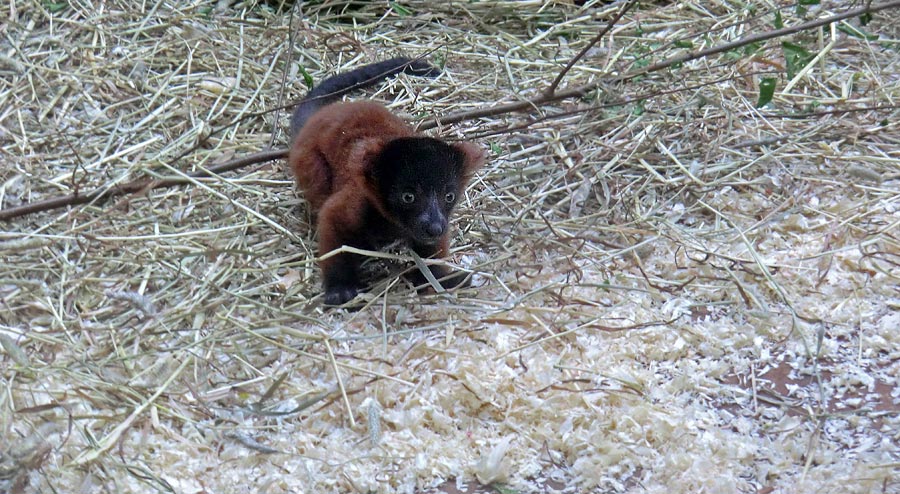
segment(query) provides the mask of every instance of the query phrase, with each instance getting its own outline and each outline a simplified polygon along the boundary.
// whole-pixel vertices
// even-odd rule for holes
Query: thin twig
[[[546,96],[553,96],[557,88],[565,76],[578,61],[584,57],[586,53],[608,33],[615,25],[637,2],[637,0],[629,0],[626,4],[621,7],[619,11],[595,37],[574,57],[570,60],[564,68],[557,76],[545,92]]]
[[[549,95],[545,93],[534,98],[495,106],[488,108],[455,113],[444,117],[437,117],[433,120],[424,122],[417,127],[424,130],[479,118],[523,111],[548,102],[580,97],[606,84],[623,82],[679,64],[742,47],[751,44],[796,33],[862,15],[900,7],[900,0],[895,0],[886,3],[861,7],[832,16],[803,23],[793,26],[762,33],[752,34],[738,40],[709,48],[672,57],[640,69],[616,77],[606,78]]]
[[[839,14],[763,33],[752,34],[735,41],[669,58],[635,71],[557,92],[547,92],[534,98],[500,105],[484,109],[460,112],[422,122],[417,129],[425,130],[479,118],[517,112],[533,108],[545,103],[583,96],[605,84],[623,82],[679,64],[742,47],[751,44],[815,28],[862,15],[900,7],[900,0],[852,9]],[[7,221],[14,218],[38,212],[93,202],[101,202],[112,197],[151,189],[181,185],[187,182],[184,178],[160,180],[139,179],[117,187],[98,189],[84,195],[73,194],[0,210],[0,221]],[[243,167],[286,157],[289,149],[282,148],[256,153],[209,168],[211,173],[221,173],[238,169]],[[210,176],[204,171],[188,175],[194,179]],[[252,115],[245,115],[242,119],[264,113],[260,112]],[[181,154],[179,158],[186,155],[189,151]],[[560,75],[565,76],[565,69]]]
[[[274,127],[270,137],[269,148],[274,147],[278,132],[280,118],[280,112],[284,107],[284,100],[290,68],[293,63],[294,39],[295,32],[294,28],[295,14],[302,2],[296,2],[290,9],[290,13],[288,21],[287,44],[287,53],[286,53],[278,99],[279,106],[275,111],[273,122]]]
[[[155,179],[137,179],[118,186],[106,188],[99,188],[85,194],[76,193],[4,209],[0,210],[0,221],[8,221],[18,217],[65,207],[90,203],[99,204],[113,197],[161,188],[166,188],[190,183],[189,178],[204,178],[239,169],[254,164],[262,163],[287,157],[288,148],[281,148],[251,154],[212,166],[207,169],[190,173],[185,177],[171,178],[159,180]]]
[[[729,76],[694,85],[678,87],[673,89],[662,91],[655,91],[625,98],[617,99],[604,103],[532,118],[518,124],[486,131],[472,135],[466,135],[470,139],[478,139],[525,130],[538,123],[555,120],[585,113],[637,103],[664,96],[682,92],[691,91],[725,82],[732,82],[737,79],[757,75],[772,74],[774,71],[761,71]],[[845,112],[864,111],[856,109],[849,109]],[[883,108],[868,108],[867,110],[885,109]],[[841,113],[836,110],[831,113]]]

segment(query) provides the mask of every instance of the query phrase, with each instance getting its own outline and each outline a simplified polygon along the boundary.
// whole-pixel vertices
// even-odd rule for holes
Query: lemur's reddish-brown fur
[[[455,201],[475,171],[483,164],[484,156],[482,149],[471,143],[448,144],[438,140],[420,136],[406,123],[376,102],[331,103],[312,111],[305,122],[301,121],[289,153],[288,162],[299,186],[317,216],[320,256],[346,245],[368,249],[381,247],[398,239],[408,240],[414,250],[424,257],[446,257],[450,243],[447,219]],[[321,260],[326,304],[341,304],[354,297],[361,286],[356,273],[359,261],[358,256],[342,253]],[[463,273],[456,273],[441,283],[449,287],[458,285],[466,279]],[[436,278],[445,278],[451,273],[436,264],[431,269]],[[414,281],[425,281],[421,275],[414,276]]]

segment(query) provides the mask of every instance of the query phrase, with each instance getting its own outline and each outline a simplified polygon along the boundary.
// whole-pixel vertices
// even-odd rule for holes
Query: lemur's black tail
[[[417,76],[434,77],[441,73],[439,69],[422,60],[417,60],[404,57],[398,57],[366,65],[344,73],[335,75],[326,79],[312,89],[296,107],[291,120],[291,135],[295,136],[313,114],[321,108],[335,101],[346,93],[358,88],[364,88],[403,72]]]

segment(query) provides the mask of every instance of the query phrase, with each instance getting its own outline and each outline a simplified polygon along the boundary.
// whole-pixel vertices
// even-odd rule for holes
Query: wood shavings
[[[896,24],[886,11],[864,27],[877,41],[838,32],[798,33],[791,39],[819,56],[763,109],[755,108],[759,77],[783,77],[780,39],[698,60],[526,112],[486,117],[428,131],[450,139],[482,135],[491,155],[460,203],[450,261],[475,271],[473,288],[419,295],[393,275],[414,265],[402,250],[373,264],[378,277],[359,312],[321,310],[313,219],[278,162],[96,204],[87,204],[3,223],[0,239],[0,451],[0,490],[112,492],[385,492],[445,494],[455,486],[529,492],[893,492],[897,484],[900,340],[897,290],[900,192],[894,94],[900,90]],[[118,187],[132,179],[174,177],[283,142],[287,112],[266,112],[304,95],[305,82],[289,77],[281,99],[281,70],[315,79],[386,56],[423,54],[445,69],[437,79],[399,77],[350,98],[373,97],[416,120],[525,99],[543,91],[569,59],[586,46],[618,6],[595,2],[402,2],[403,13],[384,2],[304,2],[294,19],[272,2],[81,2],[12,2],[0,69],[0,208],[71,192]],[[683,53],[772,29],[772,4],[753,2],[643,2],[568,73],[560,89],[602,80]],[[828,0],[809,16],[820,18],[847,8]],[[793,9],[780,9],[787,26],[804,21]]]

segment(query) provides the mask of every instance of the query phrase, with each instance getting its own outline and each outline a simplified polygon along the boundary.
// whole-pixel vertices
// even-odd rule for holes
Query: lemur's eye
[[[445,201],[448,203],[452,203],[455,201],[456,197],[454,193],[452,192],[448,193],[447,193],[445,197]]]
[[[410,192],[406,192],[401,195],[401,199],[403,203],[408,204],[412,204],[415,200],[415,195]]]

